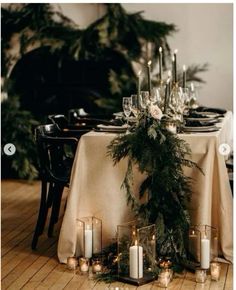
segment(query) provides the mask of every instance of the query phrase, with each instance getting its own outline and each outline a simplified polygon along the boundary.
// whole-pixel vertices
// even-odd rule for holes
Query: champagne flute
[[[128,125],[130,124],[128,124],[130,113],[131,115],[131,98],[129,97],[123,97],[122,104],[124,114],[127,120],[127,132],[128,130]]]

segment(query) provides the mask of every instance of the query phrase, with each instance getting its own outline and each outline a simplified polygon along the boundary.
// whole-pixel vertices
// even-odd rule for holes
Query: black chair
[[[61,131],[56,124],[51,124],[49,125],[44,125],[38,126],[35,130],[35,137],[38,150],[40,170],[41,188],[41,196],[39,212],[31,247],[36,250],[36,248],[39,236],[43,233],[49,208],[51,208],[51,214],[48,229],[48,237],[51,237],[53,233],[53,229],[58,220],[62,195],[64,187],[69,185],[70,176],[73,160],[73,155],[75,152],[79,138],[67,137],[62,136]]]

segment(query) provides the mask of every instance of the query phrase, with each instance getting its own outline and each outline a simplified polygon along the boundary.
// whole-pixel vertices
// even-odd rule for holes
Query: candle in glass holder
[[[92,256],[92,230],[90,226],[88,225],[86,225],[85,234],[85,257],[87,258],[91,258]]]
[[[209,238],[208,240],[205,234],[204,236],[201,240],[201,245],[200,258],[201,268],[204,269],[209,269],[210,265],[210,243]]]
[[[88,273],[89,269],[89,259],[81,257],[79,260],[79,264],[80,272],[83,274]]]
[[[196,269],[195,274],[195,278],[197,283],[205,283],[205,282],[207,278],[206,270],[202,269]]]
[[[95,273],[101,273],[102,271],[102,264],[100,259],[94,259],[92,263],[92,272]]]
[[[137,245],[137,239],[135,242],[135,245],[130,247],[129,250],[129,261],[130,277],[135,279],[142,278],[143,278],[143,247]]]
[[[166,288],[170,282],[171,278],[170,280],[170,274],[169,269],[164,269],[166,270],[162,270],[158,276],[158,280],[157,282],[159,287]]]
[[[221,267],[220,263],[216,262],[212,262],[210,266],[211,279],[215,281],[218,281],[220,278],[220,273]]]
[[[78,265],[78,261],[76,257],[68,257],[67,260],[67,268],[71,270],[75,270],[76,269]]]

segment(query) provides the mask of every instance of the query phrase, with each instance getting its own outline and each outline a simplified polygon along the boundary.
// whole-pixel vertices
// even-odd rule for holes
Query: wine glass
[[[123,97],[122,104],[124,114],[127,120],[127,129],[128,127],[128,125],[129,117],[131,113],[131,98],[129,97]],[[128,131],[128,129],[126,130]]]
[[[136,119],[138,116],[138,111],[139,113],[138,104],[138,96],[134,94],[130,96],[131,100],[131,110],[135,117]]]
[[[140,94],[140,104],[142,109],[146,109],[146,108],[150,101],[149,98],[149,92],[147,91],[141,91]]]

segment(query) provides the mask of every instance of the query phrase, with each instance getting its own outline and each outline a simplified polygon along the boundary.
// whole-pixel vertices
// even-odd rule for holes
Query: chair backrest
[[[49,124],[45,125],[41,125],[35,129],[35,137],[39,156],[40,166],[40,171],[41,177],[49,181],[56,181],[67,182],[69,177],[70,172],[68,170],[68,161],[67,163],[68,157],[65,152],[65,144],[62,139],[64,138],[58,138],[60,135],[60,130],[56,124]]]
[[[49,115],[48,118],[53,124],[56,124],[62,131],[65,127],[66,129],[68,125],[68,121],[66,117],[64,117],[66,116],[62,114],[59,114],[55,115]]]

